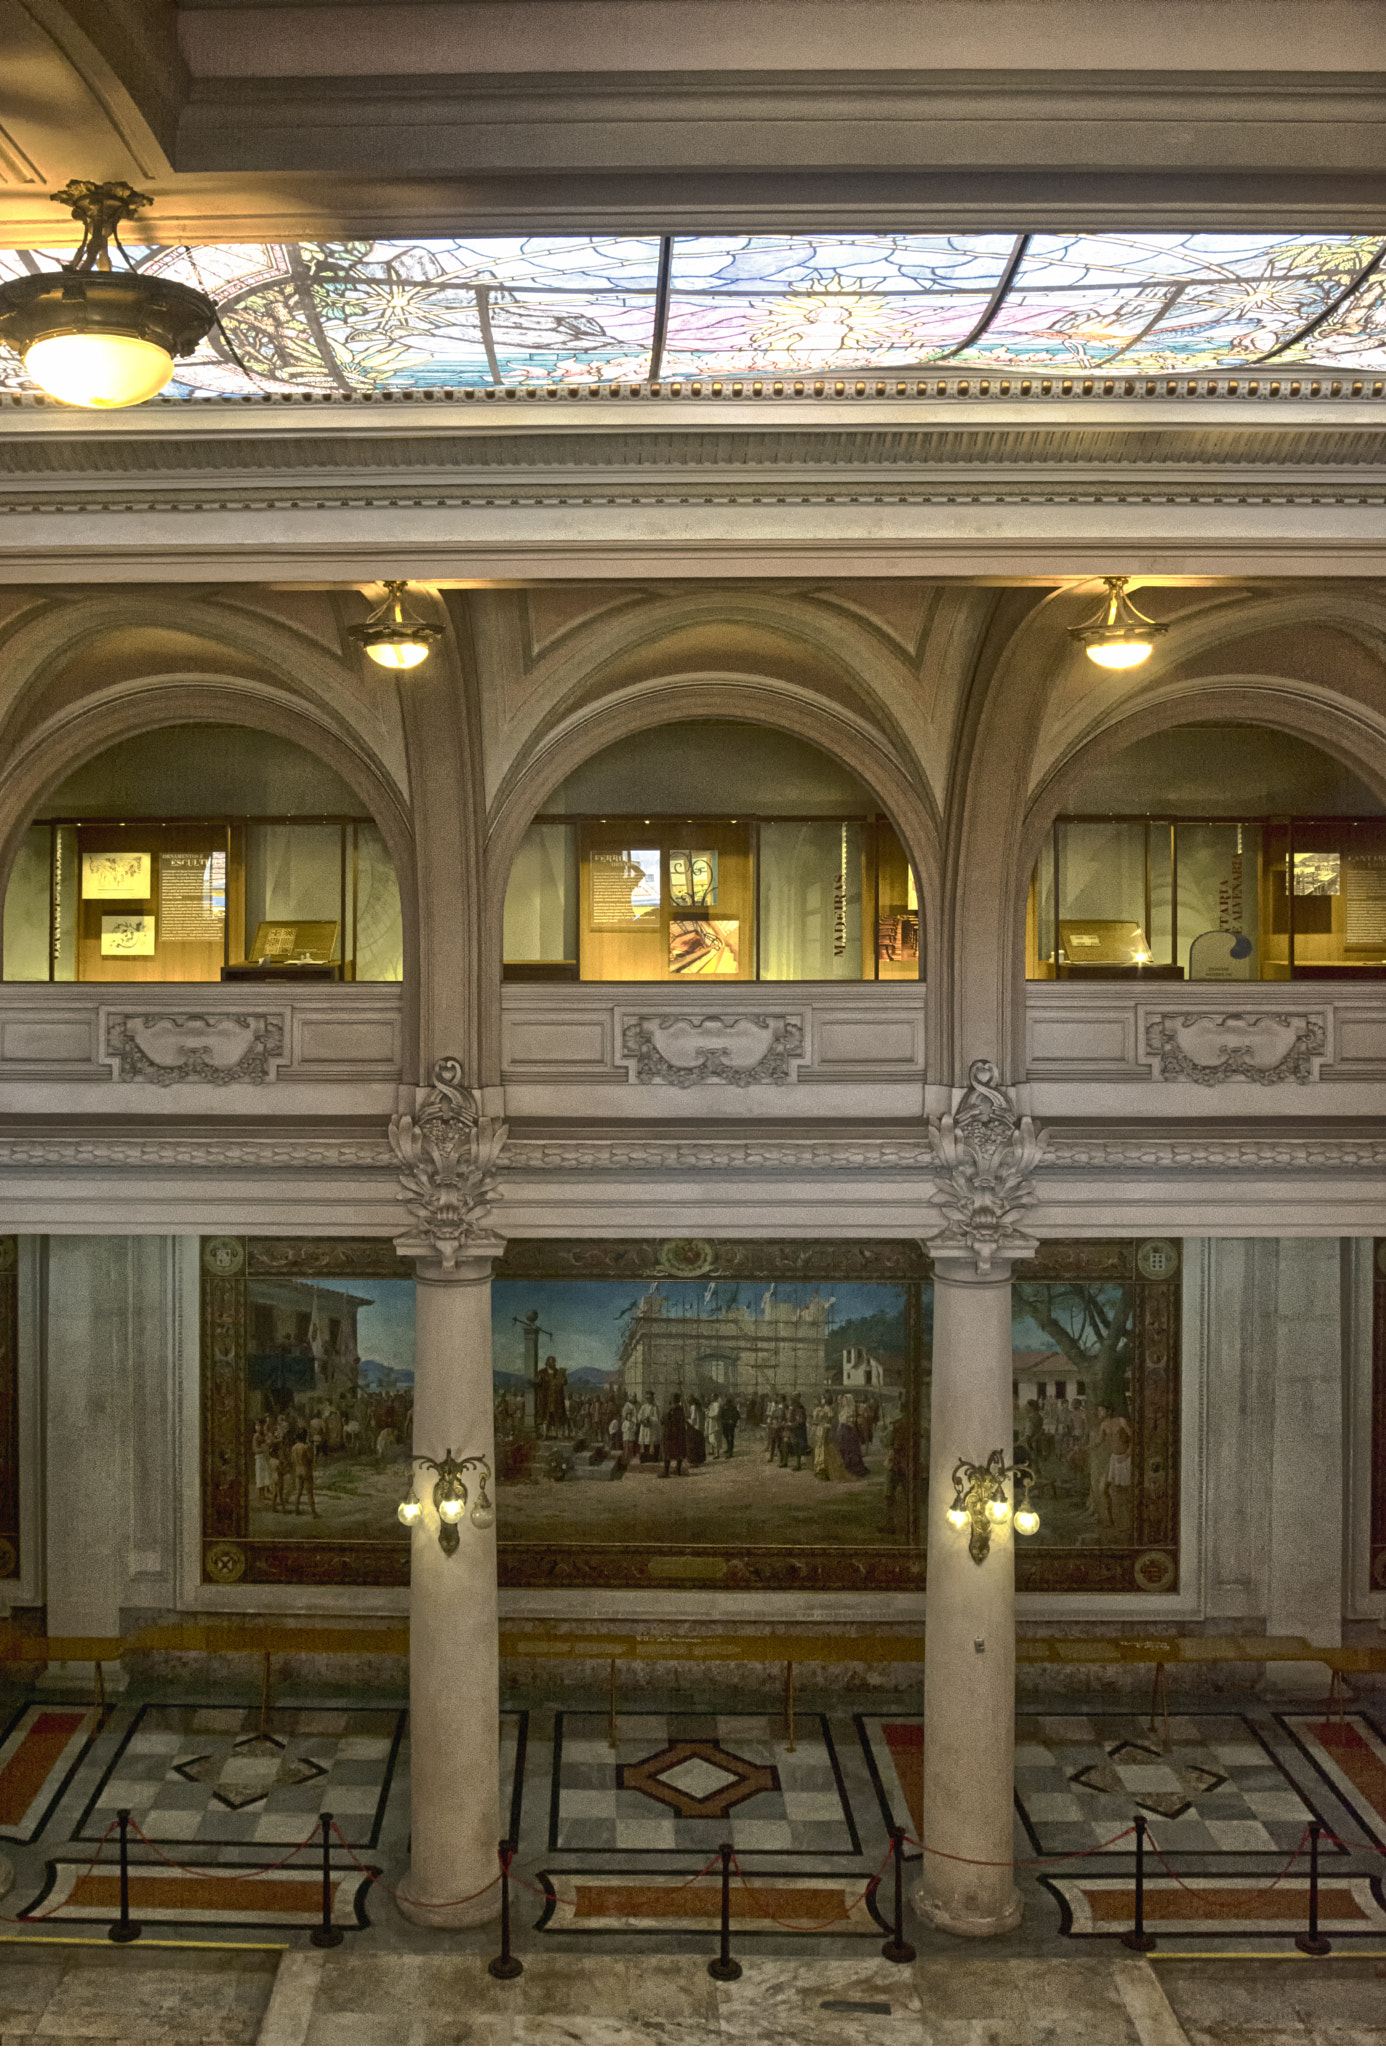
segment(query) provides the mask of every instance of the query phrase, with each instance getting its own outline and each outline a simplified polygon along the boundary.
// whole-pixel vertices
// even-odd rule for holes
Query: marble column
[[[504,1242],[487,1227],[507,1127],[464,1082],[459,1059],[435,1061],[430,1085],[407,1092],[409,1105],[392,1118],[389,1135],[412,1228],[394,1242],[399,1253],[416,1261],[415,1388],[413,1435],[416,1493],[423,1510],[412,1529],[410,1670],[412,1802],[411,1866],[398,1891],[401,1909],[418,1924],[454,1929],[481,1924],[499,1913],[499,1673],[495,1522],[479,1529],[472,1518],[482,1491],[477,1468],[465,1474],[470,1496],[450,1555],[439,1542],[440,1520],[432,1499],[435,1475],[420,1459],[484,1459],[490,1502],[495,1500],[490,1273]]]
[[[934,1243],[935,1272],[924,1704],[923,1840],[936,1854],[925,1854],[914,1903],[926,1920],[952,1934],[985,1937],[1005,1932],[1019,1922],[1023,1908],[1013,1878],[1014,1651],[1014,1563],[1012,1523],[992,1524],[990,1552],[979,1565],[969,1553],[969,1530],[954,1529],[945,1517],[954,1497],[953,1471],[960,1458],[981,1466],[997,1448],[1013,1457],[1013,1422],[1010,1257],[993,1253],[982,1265],[967,1249],[947,1250]]]
[[[1335,1647],[1342,1642],[1343,1587],[1344,1407],[1343,1249],[1339,1239],[1284,1239],[1277,1242],[1274,1274],[1273,1407],[1270,1453],[1266,1633],[1301,1637],[1316,1645]],[[1326,1681],[1322,1665],[1296,1662],[1267,1665],[1266,1690],[1322,1694]]]
[[[439,1545],[440,1520],[431,1498],[435,1476],[424,1464],[415,1464],[415,1487],[424,1509],[412,1532],[410,1662],[411,1818],[412,1862],[398,1894],[402,1911],[419,1924],[460,1929],[490,1920],[498,1913],[497,1848],[499,1837],[499,1671],[495,1526],[476,1528],[470,1515],[480,1493],[475,1471],[467,1474],[469,1500],[453,1555]],[[417,1260],[413,1450],[417,1458],[482,1457],[487,1462],[489,1499],[495,1500],[491,1352],[491,1270],[501,1244],[493,1242],[445,1265],[437,1259]]]

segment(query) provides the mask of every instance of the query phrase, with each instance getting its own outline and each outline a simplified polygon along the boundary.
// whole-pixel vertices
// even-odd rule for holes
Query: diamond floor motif
[[[263,1802],[275,1787],[300,1785],[328,1775],[324,1766],[307,1756],[291,1754],[286,1742],[269,1734],[259,1734],[236,1741],[229,1754],[212,1752],[177,1761],[172,1770],[187,1783],[207,1785],[215,1801],[228,1811],[239,1812]]]
[[[761,1793],[781,1790],[776,1766],[756,1763],[736,1755],[715,1742],[706,1740],[680,1740],[636,1763],[617,1766],[618,1788],[636,1791],[670,1808],[686,1819],[722,1818],[735,1806]]]

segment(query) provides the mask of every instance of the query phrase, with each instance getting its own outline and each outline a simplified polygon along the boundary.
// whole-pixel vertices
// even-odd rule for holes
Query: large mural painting
[[[508,1583],[912,1588],[924,1585],[933,1291],[928,1254],[908,1242],[608,1242],[512,1242],[496,1273],[493,1333],[502,1579]],[[1041,1533],[1016,1545],[1021,1589],[1169,1592],[1178,1584],[1178,1247],[1166,1241],[1046,1243],[1013,1277],[1013,1441],[1034,1472]],[[992,1446],[956,1446],[957,1455],[985,1456]]]
[[[925,1585],[933,1287],[929,1256],[912,1241],[698,1241],[516,1240],[498,1264],[492,1293],[496,1495],[502,1584],[912,1589]],[[409,1483],[413,1412],[413,1278],[388,1245],[373,1241],[214,1238],[203,1241],[204,1575],[213,1582],[406,1584],[409,1541],[394,1512]],[[1166,1592],[1178,1585],[1178,1246],[1165,1241],[1045,1243],[1013,1276],[1012,1361],[1014,1451],[1032,1467],[1041,1532],[1015,1545],[1021,1590]],[[948,1446],[948,1455],[986,1456],[989,1446]]]

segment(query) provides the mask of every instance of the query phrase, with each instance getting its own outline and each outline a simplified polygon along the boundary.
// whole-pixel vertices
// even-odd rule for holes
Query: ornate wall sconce
[[[1008,1477],[1023,1487],[1022,1503],[1015,1513],[1014,1526],[1020,1535],[1033,1535],[1039,1529],[1039,1517],[1030,1500],[1030,1489],[1034,1482],[1033,1470],[1025,1464],[1007,1464],[1004,1449],[995,1449],[982,1467],[960,1458],[953,1472],[954,1500],[947,1512],[948,1523],[960,1530],[970,1526],[969,1554],[979,1566],[989,1554],[992,1528],[1004,1524],[1011,1516],[1012,1508],[1004,1487]]]
[[[485,1458],[474,1456],[455,1460],[449,1447],[442,1462],[416,1455],[411,1463],[428,1467],[438,1475],[432,1493],[433,1503],[439,1517],[438,1541],[445,1554],[452,1556],[460,1546],[458,1526],[466,1511],[469,1494],[463,1475],[469,1468],[480,1468],[479,1493],[470,1515],[473,1526],[483,1530],[491,1527],[495,1519],[494,1507],[487,1493],[487,1482],[491,1475]],[[423,1509],[411,1483],[410,1493],[397,1509],[398,1520],[410,1528],[420,1519]]]

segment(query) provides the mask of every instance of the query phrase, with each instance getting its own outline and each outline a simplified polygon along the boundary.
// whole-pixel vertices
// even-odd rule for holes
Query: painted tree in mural
[[[1134,1301],[1131,1289],[1111,1284],[1076,1282],[1038,1283],[1017,1282],[1013,1290],[1014,1308],[1029,1318],[1054,1344],[1085,1383],[1090,1409],[1100,1404],[1118,1412],[1126,1408],[1126,1391],[1132,1358],[1131,1329]]]

